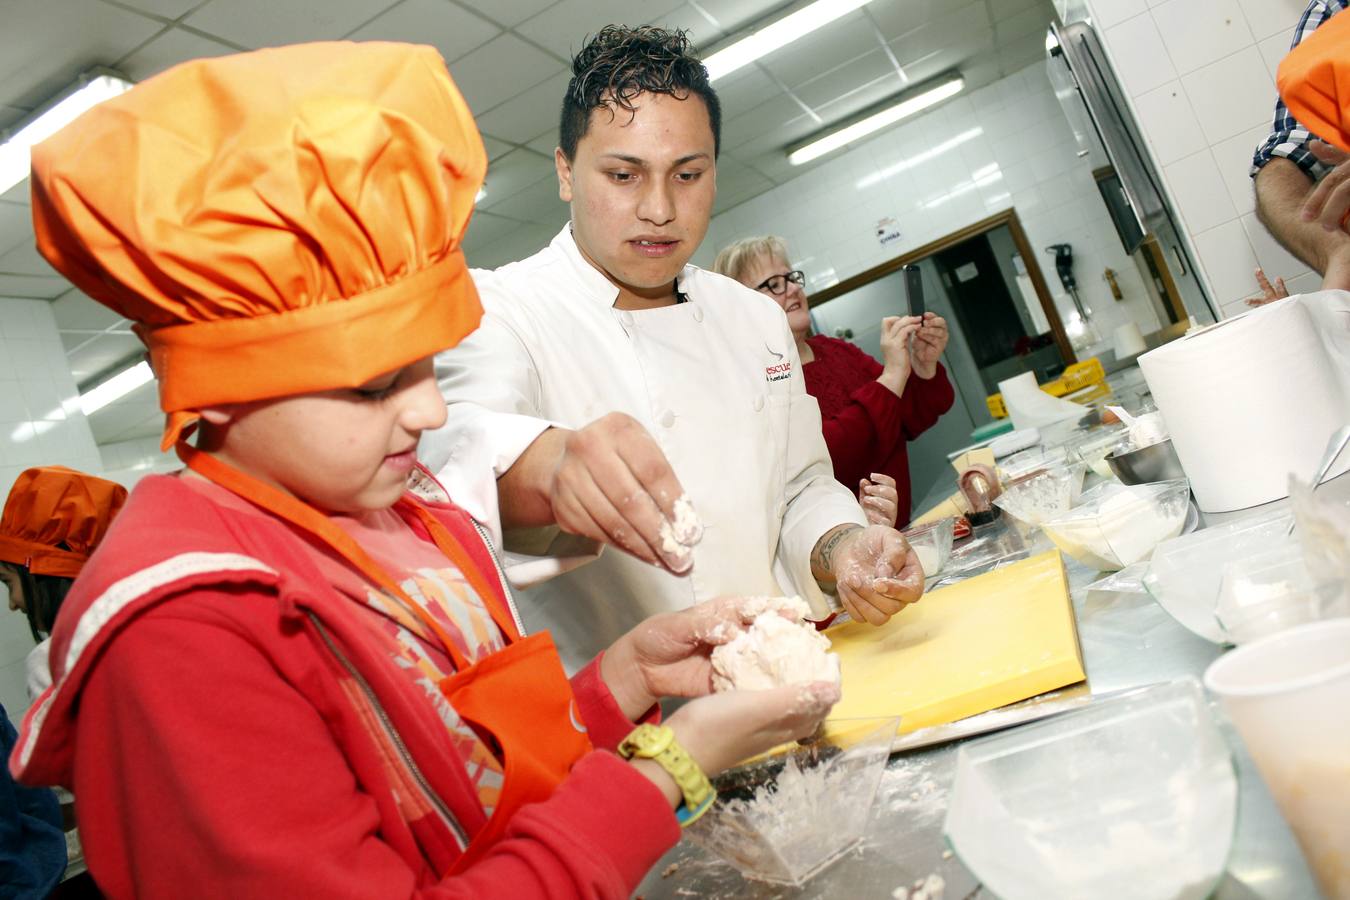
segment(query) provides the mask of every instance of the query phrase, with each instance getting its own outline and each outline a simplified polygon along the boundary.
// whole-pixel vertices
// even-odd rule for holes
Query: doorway
[[[908,447],[913,495],[920,498],[948,470],[947,453],[970,442],[973,429],[992,421],[985,398],[996,391],[998,381],[1032,370],[1040,382],[1052,379],[1076,359],[1040,269],[1013,209],[1005,211],[894,259],[809,297],[813,321],[818,332],[848,340],[880,361],[880,324],[882,317],[906,314],[903,266],[918,265],[923,278],[926,308],[947,319],[951,336],[942,360],[957,396],[953,408]]]

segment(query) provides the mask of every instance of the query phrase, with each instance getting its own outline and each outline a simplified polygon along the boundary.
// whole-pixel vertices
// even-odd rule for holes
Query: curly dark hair
[[[569,160],[574,158],[578,142],[587,133],[591,110],[606,108],[635,112],[633,100],[642,93],[665,94],[682,98],[692,95],[700,97],[708,110],[716,154],[720,149],[721,110],[717,96],[710,83],[706,69],[693,52],[686,32],[647,25],[633,27],[610,24],[591,37],[573,59],[573,75],[562,103],[559,146]]]

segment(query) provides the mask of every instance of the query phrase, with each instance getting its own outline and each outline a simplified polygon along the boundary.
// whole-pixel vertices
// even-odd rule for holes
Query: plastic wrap
[[[1179,534],[1184,527],[1189,506],[1189,487],[1185,480],[1131,486],[1108,482],[1083,493],[1080,504],[1066,513],[1043,521],[1042,529],[1058,548],[1084,565],[1105,571],[1116,570],[1146,559],[1158,544]]]

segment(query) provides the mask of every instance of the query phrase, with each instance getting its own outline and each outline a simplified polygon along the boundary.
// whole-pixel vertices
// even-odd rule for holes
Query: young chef
[[[113,897],[624,897],[712,797],[704,775],[814,728],[839,694],[831,684],[692,699],[662,727],[651,723],[656,697],[709,692],[708,642],[740,631],[741,603],[727,599],[645,622],[568,682],[547,633],[522,637],[510,598],[477,527],[414,462],[418,435],[445,418],[430,358],[474,329],[482,313],[459,247],[487,161],[470,115],[435,50],[392,44],[308,44],[184,64],[100,105],[33,151],[33,207],[39,250],[83,291],[131,320],[148,348],[185,473],[144,478],[68,596],[52,639],[53,685],[32,708],[10,765],[22,781],[73,785],[89,866],[104,893]]]
[[[679,609],[720,593],[801,595],[823,619],[830,611],[821,586],[836,592],[854,618],[880,624],[922,594],[922,569],[898,531],[867,522],[852,493],[834,480],[817,405],[805,392],[796,347],[781,310],[773,301],[726,278],[686,265],[707,232],[714,199],[720,116],[717,98],[682,32],[609,26],[578,53],[563,106],[556,162],[561,198],[571,204],[571,220],[546,249],[523,261],[474,275],[486,309],[482,328],[437,361],[437,374],[451,410],[447,427],[422,445],[425,460],[449,485],[464,485],[466,497],[487,456],[499,477],[501,519],[505,528],[552,525],[620,548],[530,590],[523,605],[527,623],[552,630],[569,666],[575,666],[649,614]],[[704,528],[700,541],[687,513],[675,503],[685,492]],[[547,428],[550,422],[580,430],[568,436]]]

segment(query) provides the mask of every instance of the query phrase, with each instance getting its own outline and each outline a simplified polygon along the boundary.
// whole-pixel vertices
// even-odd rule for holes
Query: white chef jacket
[[[553,424],[577,429],[615,410],[633,416],[654,436],[705,525],[689,576],[679,577],[611,548],[594,560],[523,591],[518,603],[528,631],[551,630],[569,671],[573,671],[643,619],[721,595],[801,595],[822,618],[830,607],[810,572],[810,554],[822,534],[841,523],[867,524],[854,494],[834,479],[816,400],[806,393],[797,351],[783,312],[772,300],[723,276],[686,266],[677,281],[688,302],[638,312],[614,308],[619,290],[582,257],[567,227],[546,248],[528,259],[491,271],[472,272],[486,312],[480,328],[436,360],[437,377],[450,408],[446,427],[423,439],[422,458],[469,513],[495,520],[496,497],[483,487],[507,469],[542,430]],[[576,549],[549,547],[547,537],[535,550],[564,556]]]

